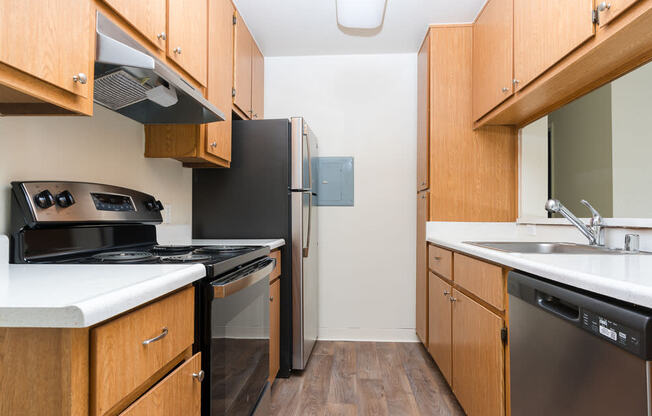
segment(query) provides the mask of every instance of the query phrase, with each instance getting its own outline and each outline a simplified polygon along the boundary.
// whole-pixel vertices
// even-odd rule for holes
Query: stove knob
[[[149,211],[160,211],[164,210],[163,204],[159,201],[154,200],[150,200],[145,203],[146,207]]]
[[[52,194],[49,190],[45,190],[35,195],[34,200],[37,206],[43,209],[47,209],[55,204],[55,200]]]
[[[69,191],[65,190],[57,195],[56,196],[56,202],[61,208],[65,208],[70,206],[74,204],[75,200],[73,196]]]

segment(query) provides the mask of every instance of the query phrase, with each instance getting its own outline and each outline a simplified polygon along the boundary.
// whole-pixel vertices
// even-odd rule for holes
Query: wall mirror
[[[580,199],[586,199],[606,218],[652,218],[652,61],[572,102],[523,128],[520,132],[519,143],[519,215],[520,221],[550,217],[543,207],[548,198],[558,199],[579,217],[589,217],[588,211],[580,203]]]

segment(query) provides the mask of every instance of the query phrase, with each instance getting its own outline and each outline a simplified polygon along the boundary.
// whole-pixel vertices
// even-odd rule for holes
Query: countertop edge
[[[652,288],[647,287],[624,281],[618,281],[591,274],[542,263],[523,258],[519,253],[508,253],[463,243],[450,241],[430,236],[425,240],[430,243],[496,263],[501,265],[584,290],[652,309]]]
[[[201,264],[193,264],[183,269],[172,272],[110,292],[71,304],[59,307],[50,307],[0,308],[0,327],[51,328],[86,328],[110,319],[116,316],[175,291],[202,278],[206,275],[206,268]]]

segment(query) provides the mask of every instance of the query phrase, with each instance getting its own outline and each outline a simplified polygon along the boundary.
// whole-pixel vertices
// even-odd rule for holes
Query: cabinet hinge
[[[237,24],[237,17],[234,13],[232,21],[234,26],[235,25]]]
[[[235,98],[236,96],[236,89],[234,88],[232,88],[232,97]]]
[[[500,331],[501,342],[502,340],[503,344],[506,344],[507,342],[507,337],[508,333],[507,332],[507,328],[505,327],[503,327]]]
[[[595,24],[599,24],[599,13],[597,9],[593,9],[595,10],[592,10],[592,23]]]

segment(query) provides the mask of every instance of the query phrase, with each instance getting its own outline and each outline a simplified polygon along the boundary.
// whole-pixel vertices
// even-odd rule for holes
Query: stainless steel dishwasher
[[[650,361],[652,346],[652,311],[597,295],[570,288],[519,272],[511,271],[508,276],[511,395],[511,412],[512,416],[563,415],[583,416],[614,415],[651,415],[650,390]]]

